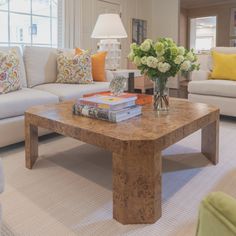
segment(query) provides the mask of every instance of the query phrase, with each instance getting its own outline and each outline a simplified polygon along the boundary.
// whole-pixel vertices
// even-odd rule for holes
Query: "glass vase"
[[[162,111],[164,112],[169,110],[169,90],[166,85],[167,83],[168,78],[154,78],[156,79],[152,79],[154,83],[154,87],[153,102],[153,107],[155,111]]]

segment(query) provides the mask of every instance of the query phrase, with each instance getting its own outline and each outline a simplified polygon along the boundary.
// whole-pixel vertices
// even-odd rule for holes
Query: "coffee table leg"
[[[25,155],[26,167],[30,169],[32,169],[33,166],[38,157],[38,127],[31,124],[25,118]]]
[[[216,122],[211,123],[207,126],[202,129],[202,152],[212,163],[216,165],[218,163],[219,159],[219,120],[214,121]]]
[[[161,216],[161,151],[152,155],[124,155],[124,156],[114,153],[113,154],[113,218],[123,224],[147,224],[156,222]]]

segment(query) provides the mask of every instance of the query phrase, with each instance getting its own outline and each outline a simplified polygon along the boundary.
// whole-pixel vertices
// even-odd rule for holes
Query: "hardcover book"
[[[116,111],[111,111],[106,109],[98,108],[80,104],[74,104],[73,109],[73,113],[76,115],[80,115],[93,118],[104,120],[112,122],[120,122],[136,116],[141,115],[141,107],[136,105],[132,106],[131,107]]]
[[[118,110],[131,106],[135,105],[135,101],[137,100],[137,95],[125,94],[120,96],[102,95],[97,95],[89,97],[86,97],[78,99],[77,104],[80,105],[87,105],[92,107],[110,110]]]
[[[152,103],[152,96],[150,95],[145,94],[141,94],[137,93],[138,94],[125,93],[125,95],[130,95],[135,96],[133,95],[137,96],[136,104],[139,105],[153,104]],[[90,97],[96,95],[112,95],[112,93],[110,92],[99,92],[95,93],[87,94],[83,95],[83,97]]]

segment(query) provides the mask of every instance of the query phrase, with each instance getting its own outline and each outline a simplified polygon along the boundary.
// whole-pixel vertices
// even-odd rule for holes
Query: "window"
[[[0,45],[4,46],[19,45],[17,46],[30,45],[40,46],[57,47],[58,45],[58,4],[59,0],[0,0],[0,20],[1,24]]]
[[[210,16],[212,17],[195,18],[191,19],[190,22],[190,48],[192,48],[196,50],[196,52],[207,51],[209,51],[211,48],[216,46],[216,29],[217,17],[215,16]]]

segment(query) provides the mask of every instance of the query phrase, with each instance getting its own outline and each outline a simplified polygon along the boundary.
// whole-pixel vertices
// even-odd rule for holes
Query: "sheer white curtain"
[[[63,41],[61,46],[65,47],[66,48],[72,48],[79,47],[81,39],[80,38],[80,33],[82,17],[81,11],[82,9],[82,0],[63,0],[62,3],[62,13],[63,25],[62,29],[63,33]]]

